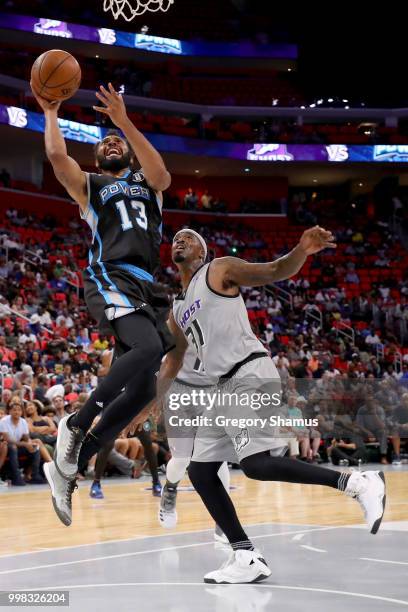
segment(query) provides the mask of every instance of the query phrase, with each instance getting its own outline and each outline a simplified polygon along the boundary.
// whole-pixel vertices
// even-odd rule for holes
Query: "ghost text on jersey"
[[[108,185],[100,190],[100,197],[103,205],[112,197],[116,195],[122,195],[133,198],[136,197],[140,197],[149,198],[149,190],[139,185],[130,185],[124,181],[121,181]]]
[[[179,325],[183,330],[187,323],[197,310],[201,309],[201,301],[202,300],[198,299],[193,302],[193,304],[186,309],[179,320]]]

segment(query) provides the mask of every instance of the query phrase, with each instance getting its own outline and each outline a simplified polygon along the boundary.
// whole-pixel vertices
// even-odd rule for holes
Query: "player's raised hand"
[[[55,100],[57,101],[50,101],[42,97],[38,94],[36,92],[31,81],[30,80],[30,85],[33,95],[40,106],[44,112],[50,110],[57,112],[61,104],[61,101]]]
[[[335,238],[331,232],[324,229],[319,226],[312,227],[304,232],[301,237],[299,243],[306,255],[311,255],[327,248],[336,248]]]
[[[105,106],[93,106],[93,109],[109,116],[113,123],[120,128],[123,123],[127,118],[127,114],[122,95],[115,91],[113,86],[110,82],[107,89],[100,85],[100,91],[95,94],[98,99]]]

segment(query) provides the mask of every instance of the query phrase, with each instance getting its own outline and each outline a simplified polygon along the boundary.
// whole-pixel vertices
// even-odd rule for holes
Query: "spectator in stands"
[[[288,370],[290,366],[290,363],[286,356],[285,351],[281,350],[272,358],[272,360],[276,366],[279,360],[281,360],[281,362]]]
[[[37,400],[27,402],[25,409],[25,417],[29,427],[30,437],[40,444],[40,451],[41,457],[44,462],[48,462],[52,460],[51,454],[56,442],[57,428],[53,420],[50,418],[41,414],[43,408],[41,403]]]
[[[196,210],[198,205],[198,197],[191,187],[189,187],[187,192],[185,196],[184,197],[184,208],[188,209],[189,210]]]
[[[208,190],[205,190],[201,197],[201,206],[204,211],[211,211],[212,209],[212,201],[213,199]]]
[[[16,353],[11,349],[6,346],[6,338],[4,334],[0,334],[0,350],[1,362],[3,363],[8,362],[6,363],[12,364],[13,362],[16,358]]]
[[[369,442],[378,442],[380,446],[381,464],[389,464],[386,457],[387,453],[387,436],[385,415],[384,410],[373,397],[367,397],[365,404],[358,409],[356,417],[356,422],[364,439]]]
[[[384,268],[388,267],[390,265],[390,261],[385,257],[385,253],[384,250],[380,250],[379,252],[378,250],[378,258],[375,260],[374,265],[375,267]]]
[[[91,346],[91,342],[89,336],[88,329],[86,328],[82,328],[79,334],[76,339],[76,344],[82,347],[84,351],[88,352],[89,349],[90,351]]]
[[[401,403],[397,406],[395,408],[392,415],[392,440],[393,452],[394,454],[392,463],[395,465],[401,465],[401,459],[400,453],[401,445],[401,437],[404,441],[408,440],[408,393],[404,393],[401,399]]]
[[[49,388],[46,393],[46,397],[48,401],[50,401],[52,406],[55,411],[55,416],[52,418],[57,426],[62,418],[68,414],[65,410],[64,397],[65,392],[64,388],[62,384],[56,384]]]
[[[26,325],[24,329],[23,333],[19,335],[18,341],[21,346],[23,346],[28,342],[32,342],[35,344],[37,340],[36,335],[32,333],[31,329],[29,325]]]
[[[0,474],[6,461],[8,452],[8,444],[6,440],[6,438],[0,431]],[[8,486],[8,483],[0,479],[0,490],[4,487]],[[5,415],[0,412],[0,422],[2,417]]]
[[[39,321],[40,325],[50,328],[52,327],[52,321],[51,316],[47,309],[43,306],[39,306],[37,313],[39,317]]]
[[[322,439],[326,442],[334,437],[334,423],[335,415],[333,411],[333,404],[325,399],[320,399],[314,407],[314,411],[317,415],[319,423],[318,429],[321,434]]]
[[[10,404],[9,414],[0,420],[0,432],[7,441],[8,445],[8,455],[10,464],[11,478],[13,486],[23,486],[26,484],[20,473],[20,461],[23,457],[29,461],[31,468],[31,479],[27,481],[31,484],[42,484],[46,481],[40,476],[40,456],[39,445],[29,438],[29,428],[26,420],[22,417],[23,409],[22,401],[19,397],[14,397]]]
[[[306,427],[295,422],[304,419],[302,411],[299,405],[304,406],[303,402],[305,398],[293,394],[289,394],[287,400],[287,411],[288,417],[295,423],[291,426],[291,430],[295,433],[298,443],[299,443],[301,459],[305,461],[309,460],[308,453],[310,449],[310,445],[308,431]]]
[[[33,373],[34,375],[33,368],[27,364],[23,364],[20,371],[17,372],[14,377],[14,383],[13,387],[16,389],[22,389],[23,387],[31,389],[33,382]]]
[[[7,263],[6,257],[2,256],[0,256],[0,279],[7,279],[9,271],[9,267]]]
[[[314,351],[311,358],[309,359],[308,363],[308,367],[312,373],[313,374],[319,369],[320,365],[319,357],[319,353],[316,351]]]
[[[269,315],[273,317],[280,315],[282,310],[282,306],[281,302],[277,299],[272,299],[269,305],[267,310]]]
[[[56,323],[57,327],[61,326],[63,322],[64,323],[65,323],[66,328],[69,330],[74,326],[74,322],[67,308],[63,308],[61,312],[62,313],[58,315],[56,319]]]
[[[350,437],[348,438],[333,439],[330,446],[327,449],[327,453],[334,465],[348,465],[357,466],[361,463],[367,461],[367,453],[360,437]]]
[[[13,362],[13,369],[14,367],[17,371],[22,369],[22,367],[24,364],[32,366],[31,365],[31,363],[27,354],[27,350],[22,349],[18,351],[16,359]]]
[[[4,168],[1,170],[0,177],[0,182],[5,188],[9,188],[11,184],[11,176],[9,172]]]
[[[365,339],[365,343],[369,345],[374,345],[379,344],[382,342],[381,341],[375,330],[371,328],[369,333],[366,337]]]
[[[43,404],[44,404],[49,401],[46,397],[46,393],[48,389],[48,377],[45,375],[39,375],[37,381],[37,385],[34,391],[34,399],[39,401]]]
[[[269,348],[274,339],[274,335],[273,328],[271,323],[268,323],[266,326],[264,334],[265,342],[266,343]]]
[[[359,276],[358,275],[355,270],[349,270],[346,275],[345,278],[345,282],[355,284],[359,284],[360,282]]]
[[[106,335],[99,335],[97,339],[95,341],[93,345],[93,349],[96,351],[101,352],[109,348],[109,341]]]

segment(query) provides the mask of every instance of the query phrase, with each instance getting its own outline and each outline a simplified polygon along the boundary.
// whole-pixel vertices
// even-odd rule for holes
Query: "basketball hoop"
[[[121,16],[127,21],[131,21],[137,16],[143,15],[146,11],[153,12],[161,11],[166,12],[174,2],[174,0],[104,0],[103,5],[103,10],[107,12],[111,11],[114,18],[116,20]]]

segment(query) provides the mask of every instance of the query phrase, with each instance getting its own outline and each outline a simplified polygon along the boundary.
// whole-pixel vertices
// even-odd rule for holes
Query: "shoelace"
[[[170,492],[166,489],[163,495],[163,503],[162,508],[163,510],[168,512],[173,510],[174,508],[174,502],[176,497],[176,493]]]
[[[71,506],[71,500],[73,492],[77,489],[78,489],[77,479],[76,478],[73,480],[68,482],[66,492],[65,499],[68,506]]]
[[[69,441],[67,447],[65,455],[65,458],[68,462],[71,458],[72,459],[76,460],[77,456],[76,458],[74,454],[76,444],[80,439],[80,432],[78,431],[71,430],[70,435]],[[78,444],[78,449],[75,450],[79,451],[79,446]]]

